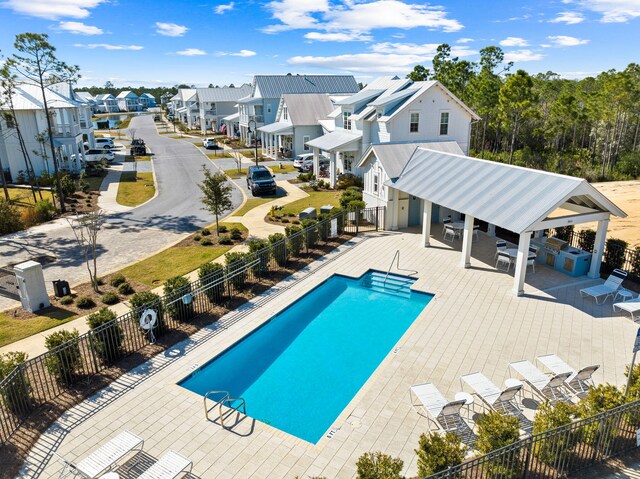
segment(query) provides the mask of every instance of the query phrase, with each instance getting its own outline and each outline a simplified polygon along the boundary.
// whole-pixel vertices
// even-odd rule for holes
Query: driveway
[[[197,185],[203,178],[201,170],[203,164],[216,169],[197,147],[187,142],[158,136],[151,115],[133,117],[130,128],[136,129],[136,136],[143,138],[153,154],[153,163],[157,184],[158,196],[141,206],[129,211],[110,215],[99,237],[98,273],[103,275],[145,258],[178,241],[188,234],[214,222],[213,216],[201,209],[201,193]],[[45,282],[52,293],[51,280],[64,279],[74,285],[88,280],[88,274],[82,257],[76,246],[72,231],[64,218],[15,234],[0,237],[0,265],[21,262],[42,255],[54,257],[55,261],[44,265]],[[20,303],[0,296],[0,310],[16,306]],[[234,209],[242,202],[242,193],[234,184],[233,189]]]

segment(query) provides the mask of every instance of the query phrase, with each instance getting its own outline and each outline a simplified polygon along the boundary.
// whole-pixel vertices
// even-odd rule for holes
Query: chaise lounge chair
[[[457,430],[459,425],[463,421],[460,415],[460,410],[465,404],[465,400],[461,400],[448,402],[432,382],[423,384],[410,386],[410,394],[412,407],[421,415],[419,408],[423,409],[427,414],[425,417],[431,417],[438,428],[442,428],[445,431],[450,431]],[[416,404],[411,396],[412,392],[421,404]]]
[[[604,297],[602,304],[610,297],[613,298],[617,290],[621,287],[622,283],[627,277],[628,273],[626,271],[619,269],[614,269],[607,279],[604,284],[594,286],[582,289],[580,291],[581,296],[590,296],[594,298],[597,304],[601,304],[599,298]]]
[[[496,385],[480,372],[476,372],[462,376],[461,381],[467,384],[481,399],[489,408],[502,414],[515,415],[519,415],[522,411],[517,404],[516,396],[522,389],[522,385],[509,387],[501,391]]]
[[[595,371],[599,369],[599,365],[593,365],[581,369],[577,372],[555,354],[539,356],[536,359],[555,375],[569,373],[569,377],[565,380],[565,384],[579,397],[585,396],[592,384],[592,376]]]
[[[565,381],[571,376],[571,372],[566,372],[550,376],[545,374],[536,367],[530,362],[526,360],[510,363],[509,367],[515,371],[529,384],[533,391],[543,398],[548,399],[552,403],[559,401],[569,401],[570,397],[565,394],[563,388]]]
[[[155,463],[148,469],[139,476],[139,479],[173,479],[177,477],[182,473],[186,473],[191,472],[192,465],[192,461],[173,451],[170,451],[165,454]]]
[[[623,310],[631,314],[631,319],[634,321],[639,318],[634,317],[635,313],[640,313],[640,297],[626,301],[613,304],[613,308],[614,312],[619,312],[617,311]]]
[[[68,472],[89,479],[100,477],[104,473],[114,468],[121,459],[129,453],[135,450],[142,450],[144,444],[144,440],[128,431],[123,431],[85,458],[76,464],[69,461],[57,454],[53,453],[65,466],[60,477],[64,477]]]

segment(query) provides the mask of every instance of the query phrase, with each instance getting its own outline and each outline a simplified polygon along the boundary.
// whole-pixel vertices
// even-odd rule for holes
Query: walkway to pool
[[[420,248],[421,236],[417,230],[398,233],[382,233],[368,237],[296,284],[292,284],[259,308],[247,308],[247,315],[218,335],[214,325],[120,378],[111,386],[70,411],[47,432],[34,447],[21,477],[57,477],[62,466],[50,457],[53,451],[69,458],[83,458],[121,430],[129,430],[145,439],[144,452],[157,459],[170,449],[194,460],[193,478],[289,478],[321,475],[330,478],[354,478],[355,464],[361,453],[378,450],[403,459],[408,477],[417,473],[415,452],[419,435],[428,429],[427,420],[411,408],[408,391],[411,384],[433,382],[449,400],[460,390],[459,377],[479,370],[499,386],[510,376],[506,368],[510,362],[555,352],[574,367],[601,364],[593,379],[597,382],[624,383],[624,367],[629,361],[637,326],[621,315],[612,315],[611,301],[598,307],[592,299],[579,297],[579,289],[598,281],[570,277],[544,267],[536,267],[536,274],[527,275],[526,296],[516,298],[511,291],[513,276],[494,269],[495,240],[483,236],[474,246],[471,270],[458,267],[460,254],[436,235],[430,248]],[[371,268],[386,270],[398,248],[401,253],[400,266],[420,271],[415,287],[436,295],[335,422],[331,434],[313,445],[246,417],[231,432],[203,418],[202,398],[176,385],[183,377],[334,273],[358,276]]]

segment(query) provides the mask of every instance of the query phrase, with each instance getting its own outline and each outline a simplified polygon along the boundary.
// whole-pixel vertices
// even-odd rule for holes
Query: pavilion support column
[[[314,148],[313,151],[313,171],[316,176],[316,178],[319,178],[319,153],[320,153],[318,148]]]
[[[531,236],[531,232],[524,232],[520,234],[518,247],[518,251],[516,260],[514,278],[513,293],[518,296],[522,296],[524,293],[524,284]]]
[[[425,248],[430,246],[430,234],[432,218],[432,202],[425,199],[423,199],[423,203],[422,236],[422,244]]]
[[[474,217],[466,213],[465,219],[463,236],[462,243],[462,248],[460,266],[464,268],[469,268],[471,265],[470,261],[472,244],[473,234]]]
[[[495,225],[490,223],[488,223],[487,235],[492,236],[490,237],[495,237],[496,235]]]
[[[609,219],[598,221],[595,239],[594,242],[590,267],[588,274],[589,278],[599,278],[600,274],[600,270],[606,238],[606,235],[608,227]]]
[[[330,161],[329,165],[330,169],[330,179],[329,177],[330,183],[330,187],[333,188],[335,187],[337,179],[336,170],[336,164],[337,160],[335,152],[331,152],[330,155]]]

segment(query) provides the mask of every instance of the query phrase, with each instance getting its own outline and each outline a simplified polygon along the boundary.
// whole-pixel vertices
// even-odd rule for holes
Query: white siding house
[[[194,128],[199,112],[199,108],[197,102],[197,89],[179,89],[177,94],[172,97],[170,110],[174,115],[176,119],[185,124],[190,128]]]
[[[119,112],[118,102],[114,96],[110,94],[100,94],[95,97],[96,103],[96,107],[98,112],[107,113],[112,113]]]
[[[141,110],[141,106],[138,95],[131,91],[122,91],[116,98],[119,110],[124,112],[139,111]]]
[[[197,114],[194,124],[195,128],[200,128],[204,135],[207,131],[218,132],[222,125],[222,119],[236,113],[238,109],[237,105],[239,99],[245,97],[251,93],[251,85],[245,84],[239,87],[197,88],[195,100],[197,107]]]

